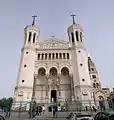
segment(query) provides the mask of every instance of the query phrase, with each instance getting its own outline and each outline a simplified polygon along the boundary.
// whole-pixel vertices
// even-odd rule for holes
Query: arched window
[[[67,59],[69,59],[69,53],[67,53]]]
[[[26,43],[27,37],[27,33],[25,33],[25,40],[24,45]]]
[[[45,59],[47,59],[47,53],[45,53]]]
[[[42,61],[44,58],[44,54],[42,54]]]
[[[44,76],[46,74],[46,70],[42,67],[40,68],[39,68],[38,72],[38,76]]]
[[[61,75],[66,76],[70,75],[69,74],[69,69],[65,67],[64,66],[61,70]]]
[[[54,52],[52,55],[52,59],[54,59]]]
[[[51,76],[55,77],[56,75],[57,77],[57,69],[53,67],[49,70],[51,71],[49,72]]]
[[[30,31],[29,33],[28,42],[32,41],[31,40],[31,37],[32,33]]]
[[[49,59],[51,59],[51,53],[49,53]]]
[[[94,68],[91,68],[92,71],[94,71]]]
[[[92,75],[93,80],[95,77],[96,79],[96,75]]]
[[[76,36],[76,40],[79,41],[78,36],[78,31],[75,32]]]
[[[82,32],[80,32],[80,39],[82,42]]]
[[[60,55],[60,59],[62,59],[62,53],[58,54]]]
[[[74,42],[74,35],[72,31],[71,33],[71,37],[73,44]]]
[[[33,43],[35,43],[36,33],[34,33],[33,38]]]
[[[97,82],[96,85],[97,89],[99,86],[99,84]]]
[[[94,84],[93,82],[93,87],[96,88],[95,82]]]
[[[56,53],[56,59],[58,59],[58,53]]]
[[[38,61],[40,58],[40,54],[38,54]]]
[[[63,53],[63,59],[65,59],[65,53]]]

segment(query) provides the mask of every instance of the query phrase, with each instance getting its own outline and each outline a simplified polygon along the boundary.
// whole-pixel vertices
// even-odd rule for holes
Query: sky
[[[99,73],[100,80],[102,84],[102,87],[114,87],[114,53],[113,55],[114,49],[114,0],[0,0],[0,97],[8,97],[13,96],[14,88],[16,84],[18,70],[19,66],[21,51],[22,46],[24,42],[24,27],[32,23],[32,15],[36,14],[38,17],[35,24],[39,27],[41,33],[40,38],[41,40],[51,38],[49,37],[54,36],[59,39],[68,40],[67,29],[72,23],[72,18],[70,17],[71,13],[76,14],[76,23],[81,24],[84,29],[84,42],[86,49],[91,55],[92,59],[95,63]]]

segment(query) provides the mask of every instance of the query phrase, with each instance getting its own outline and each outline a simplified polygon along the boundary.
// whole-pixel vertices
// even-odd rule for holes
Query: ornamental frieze
[[[37,49],[68,49],[69,47],[69,42],[61,40],[53,39],[48,39],[50,40],[45,40],[44,42],[37,44]]]

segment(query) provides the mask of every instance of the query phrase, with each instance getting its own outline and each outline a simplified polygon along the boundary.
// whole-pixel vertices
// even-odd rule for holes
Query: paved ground
[[[34,119],[30,119],[28,113],[26,112],[21,112],[19,115],[19,112],[13,112],[12,111],[11,116],[8,120],[65,120],[65,117],[70,113],[66,112],[58,112],[57,114],[57,118],[53,118],[52,115],[53,115],[52,112],[45,112],[45,114],[41,116],[38,116],[38,119],[37,117]]]
[[[33,119],[30,119],[28,113],[20,113],[20,114],[17,112],[12,112],[10,118],[7,120],[65,120],[65,115],[66,113],[59,114],[59,117],[56,118],[52,117],[52,113],[45,113],[45,115],[40,116],[39,115],[37,119],[37,117]]]

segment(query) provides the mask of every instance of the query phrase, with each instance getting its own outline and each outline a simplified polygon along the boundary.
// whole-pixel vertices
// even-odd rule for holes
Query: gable
[[[69,47],[69,42],[61,40],[59,40],[55,38],[51,38],[47,40],[45,40],[42,42],[38,43],[38,49],[68,49]]]

